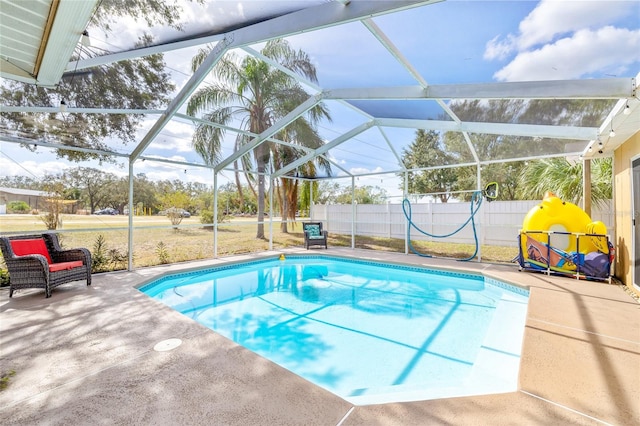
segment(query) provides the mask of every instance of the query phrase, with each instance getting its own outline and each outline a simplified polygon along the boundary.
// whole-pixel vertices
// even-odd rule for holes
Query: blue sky
[[[635,76],[640,70],[640,1],[454,1],[450,0],[375,18],[376,24],[429,84],[438,84],[594,78]],[[289,37],[292,46],[305,50],[317,67],[319,83],[324,88],[415,85],[416,81],[375,39],[369,30],[359,22]],[[393,170],[395,160],[384,147],[384,140],[378,130],[371,129],[331,153],[332,159],[347,170],[359,173]],[[47,150],[39,149],[36,156],[10,143],[1,143],[0,168],[5,175],[39,175],[58,172],[77,165],[58,160]],[[157,155],[182,161],[200,161],[189,147],[193,125],[173,120],[143,155]],[[213,2],[207,14],[187,9],[183,15],[188,29],[204,28],[219,16],[251,17],[253,9],[266,7],[265,2]],[[136,165],[135,173],[145,173],[152,179],[177,179],[211,184],[211,172],[192,167],[175,166],[147,161]],[[330,102],[333,122],[320,125],[321,135],[329,141],[364,121],[364,117],[335,102]],[[188,79],[190,59],[195,49],[166,53],[165,59],[179,88]],[[110,47],[127,45],[133,37],[132,30],[141,26],[121,19],[106,41]],[[382,177],[360,179],[357,183],[384,187],[391,194],[398,194],[398,181],[387,175]],[[385,131],[398,150],[412,142],[414,130],[401,129]],[[127,166],[101,165],[102,169],[126,176]],[[141,138],[155,121],[149,120],[139,133]],[[92,33],[93,40],[98,46],[103,35]],[[439,111],[439,106],[421,106],[425,110]],[[234,135],[230,133],[226,149],[228,153]],[[278,6],[287,2],[270,2]],[[123,149],[130,153],[134,146]]]

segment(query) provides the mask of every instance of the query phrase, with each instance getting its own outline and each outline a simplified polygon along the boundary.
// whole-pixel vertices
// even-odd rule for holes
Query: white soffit
[[[0,26],[2,30],[0,41],[0,77],[43,86],[54,86],[58,84],[67,63],[70,59],[90,18],[98,0],[2,0],[0,11]]]

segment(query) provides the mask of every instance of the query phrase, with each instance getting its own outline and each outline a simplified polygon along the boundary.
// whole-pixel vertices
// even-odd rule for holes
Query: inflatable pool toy
[[[283,254],[282,254],[279,256],[279,260],[282,261],[286,260],[285,259],[285,255]]]
[[[609,268],[613,257],[612,248],[606,234],[606,226],[600,221],[594,221],[579,207],[572,203],[564,201],[551,192],[547,192],[540,204],[530,210],[524,218],[519,238],[520,251],[519,260],[521,267],[539,270],[544,270],[600,278],[609,278]]]

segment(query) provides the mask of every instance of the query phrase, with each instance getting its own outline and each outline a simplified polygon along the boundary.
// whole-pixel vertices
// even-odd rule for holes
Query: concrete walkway
[[[3,425],[431,425],[598,425],[640,425],[640,305],[617,285],[521,272],[513,265],[495,265],[422,258],[411,255],[344,249],[331,249],[322,253],[477,271],[501,280],[530,288],[530,298],[521,363],[518,392],[504,394],[354,407],[349,403],[249,351],[139,292],[134,286],[170,271],[276,254],[267,253],[137,270],[133,272],[95,274],[91,288],[79,282],[57,287],[48,300],[40,289],[19,291],[9,300],[7,288],[0,290],[0,371],[16,371],[7,388],[0,392],[0,418]],[[182,339],[182,344],[173,350],[157,351],[153,346],[170,338]]]

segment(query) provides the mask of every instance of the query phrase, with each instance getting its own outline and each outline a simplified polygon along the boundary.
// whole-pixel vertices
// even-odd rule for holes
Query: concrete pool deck
[[[142,294],[134,287],[166,272],[273,255],[277,252],[247,255],[106,274],[96,274],[90,287],[78,282],[56,288],[47,300],[42,290],[18,290],[10,300],[7,288],[0,289],[0,370],[15,371],[6,389],[0,392],[0,416],[3,424],[36,425],[88,424],[157,425],[459,425],[480,424],[503,425],[595,424],[640,425],[640,304],[617,285],[518,271],[517,266],[462,262],[375,251],[337,248],[326,250],[287,250],[283,253],[335,254],[362,258],[482,272],[491,277],[531,288],[517,391],[509,393],[357,407],[249,351]],[[182,344],[173,350],[155,351],[154,345],[171,338],[181,339]]]

